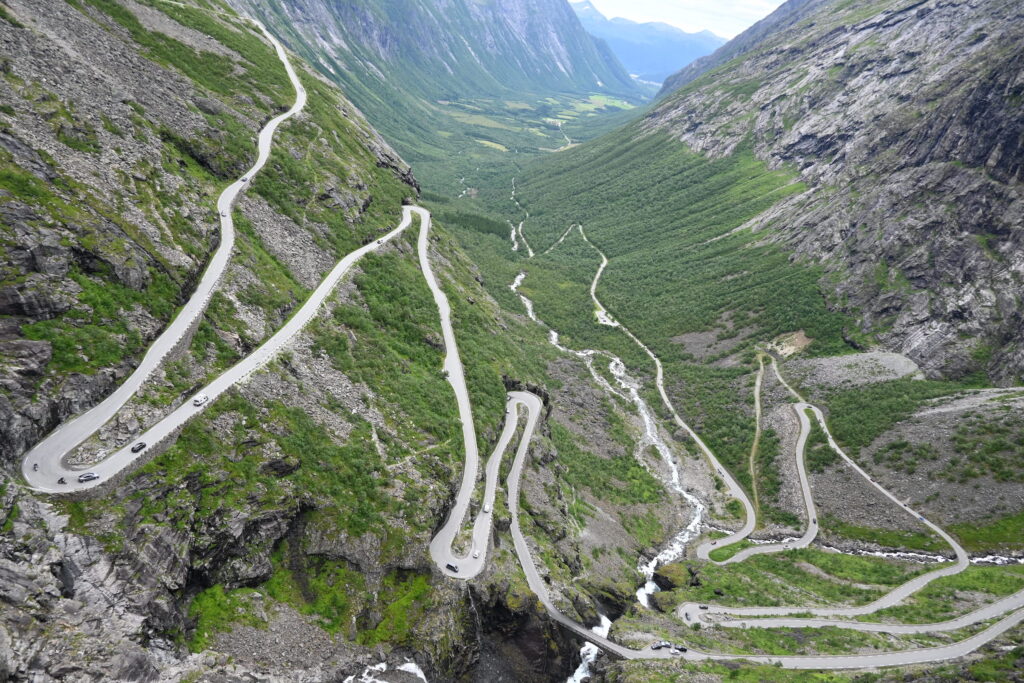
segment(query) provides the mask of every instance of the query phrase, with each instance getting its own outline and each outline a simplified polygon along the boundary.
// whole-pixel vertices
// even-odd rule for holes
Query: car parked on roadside
[[[667,647],[671,647],[671,645],[668,641],[659,641],[651,644],[651,650],[659,650]]]

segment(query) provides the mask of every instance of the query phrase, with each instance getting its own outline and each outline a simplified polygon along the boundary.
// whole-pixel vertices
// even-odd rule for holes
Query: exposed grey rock
[[[1001,383],[1013,383],[1024,371],[1024,323],[1018,303],[1024,293],[1024,125],[1019,104],[1024,92],[1024,57],[1018,47],[1024,39],[1024,9],[1015,1],[934,0],[884,3],[865,16],[862,6],[800,1],[785,4],[767,33],[757,31],[715,54],[743,54],[735,67],[698,80],[665,99],[646,119],[647,128],[665,130],[695,149],[716,157],[732,152],[749,135],[756,155],[773,167],[794,167],[811,190],[785,200],[747,226],[789,246],[801,260],[823,264],[828,274],[821,286],[834,294],[831,305],[860,317],[860,330],[876,332],[886,347],[910,357],[928,377],[959,377],[980,369]],[[740,86],[752,89],[749,96],[735,93]]]

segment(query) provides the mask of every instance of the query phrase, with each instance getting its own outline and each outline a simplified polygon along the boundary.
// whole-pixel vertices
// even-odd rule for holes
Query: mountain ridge
[[[632,74],[641,80],[660,83],[678,70],[698,58],[708,54],[725,43],[724,39],[706,30],[690,33],[669,24],[661,22],[637,22],[621,17],[607,18],[588,0],[569,2],[586,30],[592,35],[605,41]]]
[[[815,9],[832,0],[787,0],[768,16],[760,20],[720,47],[710,55],[701,57],[665,79],[662,89],[658,94],[659,98],[680,88],[709,71],[721,66],[755,48],[759,42],[803,19]]]
[[[859,14],[835,0],[781,8],[782,15],[764,21],[785,27],[742,50],[732,68],[717,67],[698,76],[698,65],[686,77],[697,76],[661,101],[644,119],[645,128],[666,131],[692,148],[715,157],[728,154],[746,141],[769,166],[794,165],[803,179],[822,192],[793,200],[754,225],[789,224],[781,231],[803,257],[831,263],[840,284],[835,289],[853,311],[864,310],[864,328],[894,326],[882,335],[893,348],[911,356],[931,375],[961,376],[982,367],[1005,384],[1024,374],[1024,349],[1019,345],[1021,322],[1007,298],[1021,295],[1012,273],[1020,269],[1020,223],[1013,208],[1021,199],[1022,125],[1014,103],[1020,90],[1020,59],[1008,47],[1021,39],[1022,12],[1006,1],[989,3],[982,9],[963,2],[883,2]],[[946,196],[947,217],[910,208],[932,196]],[[840,210],[826,208],[824,187],[830,187],[846,205]],[[879,285],[872,285],[876,268],[884,268]],[[938,34],[947,42],[942,50],[933,45]],[[942,263],[942,276],[929,271]]]

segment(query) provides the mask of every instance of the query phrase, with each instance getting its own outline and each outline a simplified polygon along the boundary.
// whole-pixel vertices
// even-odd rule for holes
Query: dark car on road
[[[131,451],[133,453],[137,453],[142,451],[148,445],[144,442],[139,442],[132,446]]]
[[[445,568],[449,570],[449,571],[457,573],[459,571],[458,566],[451,563],[447,563]]]
[[[671,647],[671,643],[664,641],[659,641],[651,644],[651,650],[659,650],[667,647]]]

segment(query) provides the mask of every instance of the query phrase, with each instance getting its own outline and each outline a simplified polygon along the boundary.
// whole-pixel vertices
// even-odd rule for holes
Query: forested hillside
[[[754,438],[748,383],[755,346],[800,330],[810,341],[804,354],[829,355],[882,346],[909,355],[929,376],[1012,383],[1019,377],[1021,317],[1010,304],[1021,267],[1020,181],[1021,119],[1013,114],[1018,99],[1020,55],[1009,46],[1021,39],[1020,9],[1009,2],[935,5],[886,0],[867,7],[837,2],[784,7],[765,23],[783,28],[744,48],[747,54],[705,75],[663,101],[639,123],[527,166],[519,175],[514,203],[499,186],[483,196],[478,210],[496,210],[523,224],[532,249],[541,255],[571,224],[582,223],[591,241],[611,259],[597,292],[611,314],[645,341],[665,362],[670,395],[722,458],[747,482],[744,464]],[[525,267],[523,290],[536,304],[538,315],[578,346],[609,349],[651,371],[648,361],[612,329],[594,324],[588,289],[598,263],[591,251],[560,248],[522,264],[522,252],[508,252],[513,262],[488,255],[497,248],[470,234],[465,243],[503,282]],[[969,125],[962,97],[972,103]]]

